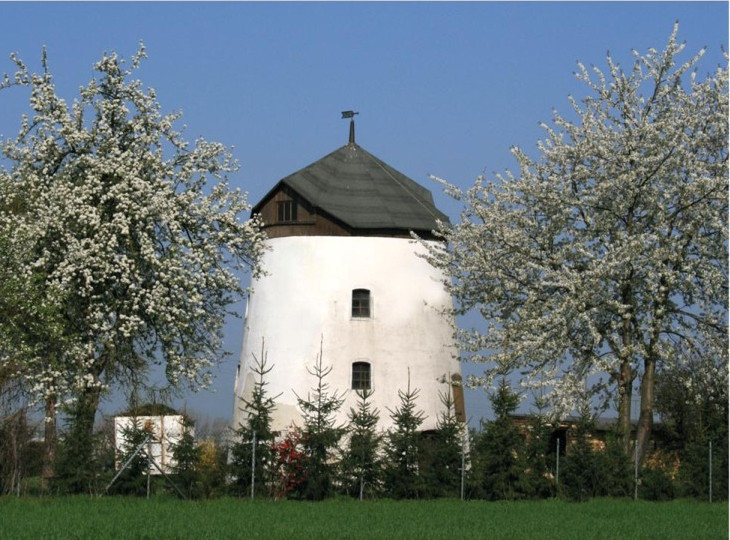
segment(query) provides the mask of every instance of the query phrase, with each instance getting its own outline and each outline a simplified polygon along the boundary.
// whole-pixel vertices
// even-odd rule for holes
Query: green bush
[[[639,488],[639,496],[643,499],[654,501],[666,501],[674,499],[675,493],[673,481],[667,472],[660,468],[644,468],[641,474]]]

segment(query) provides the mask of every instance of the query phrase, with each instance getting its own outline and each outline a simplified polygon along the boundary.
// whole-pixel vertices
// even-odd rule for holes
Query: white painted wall
[[[365,237],[301,237],[271,238],[263,263],[268,275],[254,281],[246,312],[243,343],[235,389],[236,396],[249,396],[255,380],[249,371],[254,355],[260,356],[264,339],[268,363],[273,369],[266,379],[269,396],[281,395],[276,400],[278,406],[273,417],[274,429],[280,430],[301,419],[295,393],[304,398],[316,381],[307,371],[315,362],[322,342],[323,365],[334,367],[327,380],[331,387],[348,393],[338,421],[345,423],[347,413],[358,398],[350,388],[352,362],[369,361],[372,369],[373,404],[381,410],[380,427],[384,429],[391,425],[388,409],[394,410],[399,404],[398,390],[406,388],[409,369],[411,388],[421,389],[416,405],[428,415],[421,429],[433,429],[443,406],[438,394],[448,389],[439,379],[461,372],[459,362],[455,360],[451,328],[439,311],[452,305],[450,296],[444,291],[436,270],[415,254],[424,248],[408,239]],[[351,293],[356,288],[370,289],[371,293],[371,319],[351,318]],[[233,428],[246,419],[235,401]]]

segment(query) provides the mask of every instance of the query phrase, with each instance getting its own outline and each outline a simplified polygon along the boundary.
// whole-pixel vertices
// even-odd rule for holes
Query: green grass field
[[[596,500],[586,503],[570,503],[554,500],[533,502],[433,501],[328,501],[320,503],[275,502],[222,499],[195,502],[164,498],[145,499],[105,497],[0,498],[0,539],[116,539],[120,538],[179,539],[193,538],[342,539],[372,538],[455,539],[499,538],[520,539],[589,539],[593,538],[648,539],[713,539],[728,538],[728,503],[709,504],[691,501],[676,501],[664,503],[635,502],[628,500]]]

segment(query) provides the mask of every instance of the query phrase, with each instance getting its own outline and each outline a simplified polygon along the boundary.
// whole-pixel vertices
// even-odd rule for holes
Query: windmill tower
[[[343,423],[357,399],[355,389],[372,389],[371,403],[381,410],[380,428],[392,425],[388,412],[399,406],[398,390],[405,390],[408,383],[421,391],[416,404],[426,415],[422,430],[434,429],[443,405],[439,394],[449,391],[448,380],[461,381],[460,366],[454,355],[452,330],[441,310],[452,307],[452,300],[442,287],[442,275],[418,255],[426,250],[409,237],[414,230],[421,238],[436,242],[432,234],[436,221],[449,219],[434,206],[431,193],[355,143],[353,112],[347,111],[342,118],[351,118],[349,143],[278,182],[251,211],[262,216],[269,248],[262,259],[267,275],[254,280],[246,309],[243,344],[235,384],[235,396],[249,398],[255,381],[251,368],[265,341],[267,364],[273,368],[266,378],[269,395],[277,396],[272,429],[284,430],[293,422],[302,425],[296,395],[306,397],[316,380],[308,373],[322,350],[322,366],[333,366],[325,382],[347,396],[337,421]],[[460,387],[453,387],[458,418],[464,420],[464,402]],[[235,398],[233,424],[235,428],[246,419]]]

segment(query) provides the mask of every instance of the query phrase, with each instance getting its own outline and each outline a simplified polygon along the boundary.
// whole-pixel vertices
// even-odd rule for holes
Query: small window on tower
[[[370,318],[370,291],[366,289],[354,289],[352,292],[352,318]]]
[[[371,365],[367,362],[358,361],[352,364],[352,390],[371,390]]]
[[[288,200],[290,201],[282,201],[277,203],[277,222],[292,222],[297,221],[298,206],[296,201]]]

